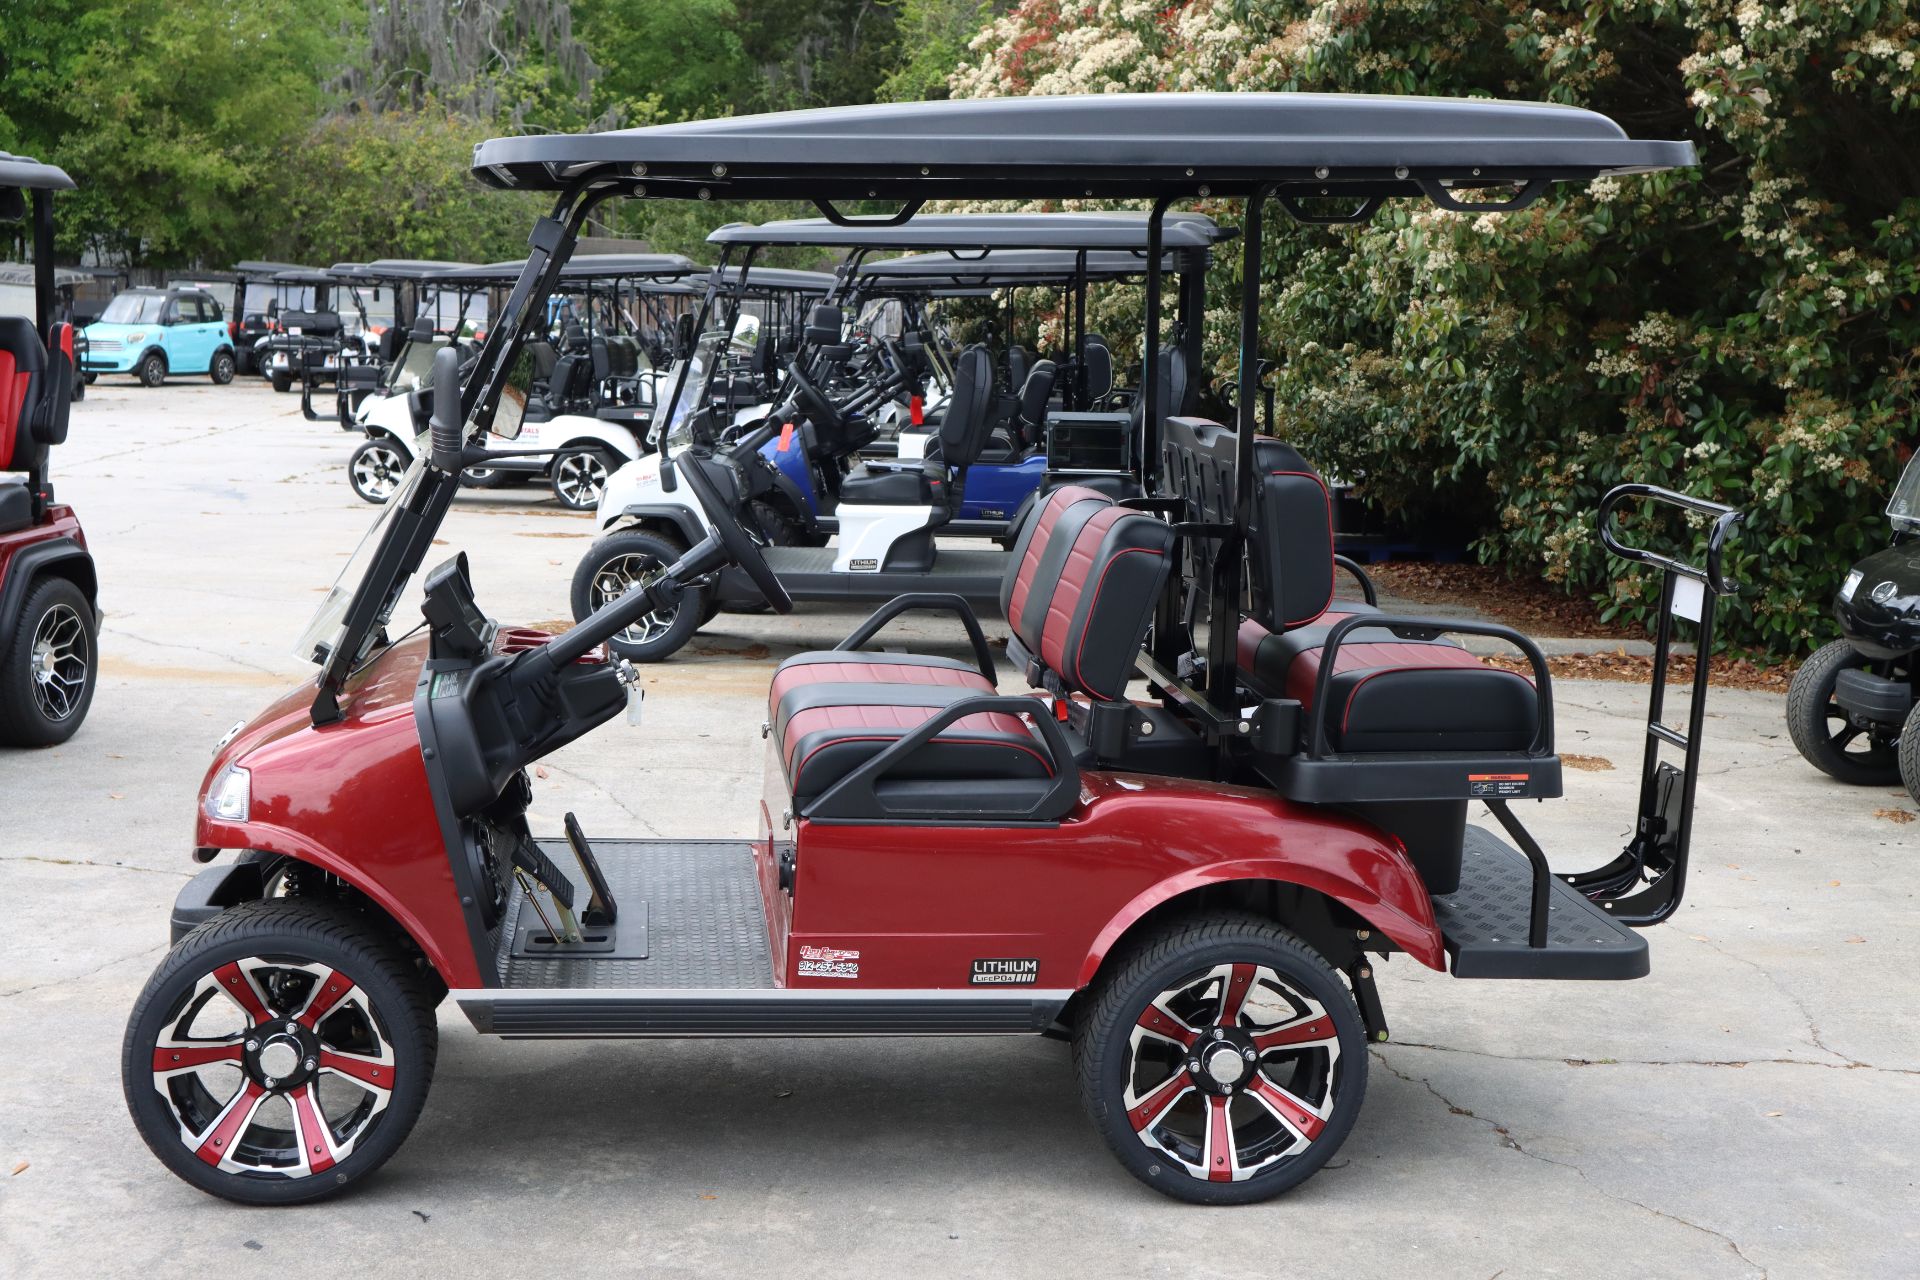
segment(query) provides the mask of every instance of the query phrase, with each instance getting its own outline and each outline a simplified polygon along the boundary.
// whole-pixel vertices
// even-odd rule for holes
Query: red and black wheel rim
[[[1341,1081],[1341,1049],[1335,1021],[1326,1009],[1271,967],[1249,963],[1220,964],[1185,975],[1161,991],[1140,1014],[1130,1032],[1123,1106],[1138,1140],[1200,1180],[1237,1183],[1270,1172],[1304,1156],[1320,1138],[1334,1113]]]
[[[393,1042],[365,990],[343,971],[293,958],[268,956],[228,961],[200,977],[171,1006],[152,1049],[152,1085],[169,1108],[185,1148],[210,1167],[237,1176],[294,1180],[323,1173],[344,1162],[382,1121],[396,1083]]]

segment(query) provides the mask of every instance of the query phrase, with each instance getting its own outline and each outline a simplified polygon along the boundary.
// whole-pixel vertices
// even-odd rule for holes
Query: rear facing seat
[[[1013,630],[1008,652],[1033,684],[1102,699],[1120,698],[1170,562],[1172,527],[1089,490],[1069,486],[1048,494],[1024,523],[1003,584],[1002,601]],[[774,735],[797,812],[851,771],[946,707],[996,691],[983,672],[961,661],[935,656],[838,650],[803,653],[781,664],[770,687],[768,731]],[[1053,764],[1030,725],[1013,713],[993,712],[964,716],[902,762],[888,777],[899,784],[990,783],[1038,794],[1052,777]]]

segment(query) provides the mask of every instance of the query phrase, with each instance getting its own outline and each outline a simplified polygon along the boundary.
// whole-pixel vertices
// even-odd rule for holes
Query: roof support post
[[[1237,642],[1245,533],[1251,523],[1253,490],[1252,459],[1260,369],[1260,275],[1263,233],[1263,210],[1272,188],[1262,184],[1247,197],[1243,222],[1243,255],[1232,527],[1223,535],[1215,558],[1208,622],[1207,694],[1210,702],[1224,713],[1237,714]]]
[[[54,222],[52,208],[53,191],[46,189],[34,189],[31,193],[36,325],[44,341],[53,316],[55,304]]]
[[[1164,216],[1177,197],[1169,194],[1155,198],[1148,218],[1146,260],[1145,339],[1141,380],[1141,438],[1135,443],[1139,451],[1137,460],[1144,493],[1156,496],[1159,455],[1159,382],[1160,314],[1163,303],[1162,277]]]
[[[1087,250],[1081,249],[1076,255],[1074,294],[1075,352],[1074,407],[1082,412],[1088,409],[1088,384],[1086,366],[1086,315],[1088,284],[1087,277]]]

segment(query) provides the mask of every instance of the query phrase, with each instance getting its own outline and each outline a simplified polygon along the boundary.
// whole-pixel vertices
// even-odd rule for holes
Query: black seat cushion
[[[1361,628],[1342,638],[1328,690],[1328,743],[1337,751],[1524,751],[1532,745],[1538,726],[1538,703],[1533,683],[1519,674],[1486,666],[1464,648],[1444,640],[1403,640],[1386,631]],[[1259,693],[1298,700],[1309,711],[1314,705],[1324,643],[1334,624],[1353,613],[1371,612],[1367,606],[1342,604],[1343,612],[1326,614],[1314,625],[1275,635],[1255,621],[1243,622],[1239,635],[1239,663],[1248,681]]]
[[[780,663],[769,688],[769,724],[779,719],[779,703],[787,694],[805,685],[823,683],[914,684],[968,689],[978,693],[994,693],[995,687],[974,666],[965,662],[939,656],[867,651],[828,650],[803,652]]]
[[[791,691],[780,699],[773,728],[788,784],[797,806],[805,804],[944,708],[979,695],[979,690],[958,686],[846,683],[817,683]],[[963,716],[888,773],[889,781],[1020,781],[1051,778],[1052,770],[1042,745],[1024,719],[998,712]]]
[[[10,533],[28,527],[32,522],[32,509],[31,494],[26,484],[13,479],[0,479],[0,534]]]

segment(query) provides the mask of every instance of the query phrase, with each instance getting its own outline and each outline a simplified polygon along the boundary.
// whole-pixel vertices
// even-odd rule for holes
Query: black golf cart
[[[32,305],[28,315],[0,314],[0,745],[48,746],[70,739],[86,716],[98,678],[98,577],[77,515],[70,506],[57,503],[49,476],[50,450],[66,441],[77,373],[73,325],[60,317],[59,277],[54,266],[53,194],[76,186],[60,168],[0,152],[0,222],[28,222],[32,255]]]
[[[276,294],[276,309],[268,321],[268,332],[253,343],[254,364],[277,392],[285,393],[333,360],[337,363],[351,336],[334,299],[340,283],[329,271],[301,268],[278,272],[269,279]]]
[[[1788,691],[1787,716],[1791,739],[1806,761],[1843,783],[1886,787],[1901,782],[1915,802],[1920,804],[1920,453],[1914,454],[1897,483],[1885,512],[1893,525],[1893,543],[1858,563],[1846,576],[1833,602],[1842,637],[1818,649],[1797,671]]]
[[[231,305],[227,311],[238,373],[266,375],[256,360],[254,350],[256,343],[270,332],[272,323],[283,305],[285,290],[274,287],[273,277],[281,273],[313,270],[293,263],[259,260],[245,260],[235,264],[229,273],[233,276]]]

